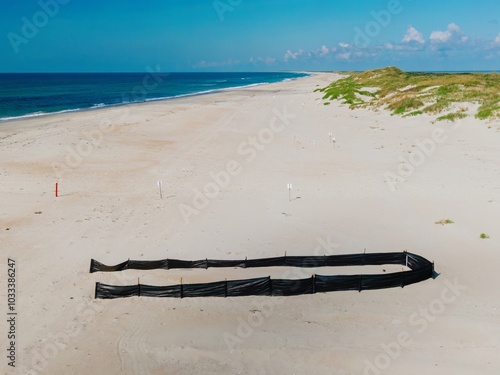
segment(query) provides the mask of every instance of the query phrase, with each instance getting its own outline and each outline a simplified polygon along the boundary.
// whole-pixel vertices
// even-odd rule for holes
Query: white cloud
[[[407,32],[404,37],[402,41],[402,43],[414,43],[423,44],[426,42],[425,41],[422,34],[416,29],[410,25],[407,30]]]
[[[353,57],[355,57],[354,52],[356,52],[358,49],[355,48],[348,43],[343,42],[339,42],[338,44],[338,48],[335,48],[335,52],[337,52],[335,56],[336,59],[343,60],[349,60]]]
[[[449,41],[452,35],[450,31],[446,30],[448,31],[433,31],[430,36],[430,38],[431,42],[436,43],[445,43]]]
[[[406,44],[405,45],[401,44],[386,43],[383,45],[374,47],[378,50],[394,51],[411,50],[417,50],[418,48],[410,46]]]
[[[465,35],[461,29],[458,25],[454,23],[450,23],[447,28],[447,30],[441,31],[433,31],[430,36],[431,48],[433,50],[438,50],[443,51],[451,49],[456,49],[462,47],[467,44],[468,45],[470,41],[469,37]]]
[[[255,64],[258,63],[263,63],[267,65],[271,65],[275,63],[276,62],[276,58],[270,57],[263,58],[259,57],[251,57],[249,60],[250,62]]]
[[[287,61],[290,59],[296,60],[299,56],[300,56],[305,52],[301,49],[298,50],[298,51],[294,53],[289,50],[288,49],[284,56],[285,61]]]
[[[311,52],[306,53],[305,55],[308,57],[324,57],[330,54],[331,52],[335,52],[335,48],[329,48],[325,45],[322,46],[322,47]]]
[[[330,52],[328,48],[324,45],[323,45],[320,50],[320,56],[324,56],[328,54]]]
[[[494,43],[500,45],[500,33],[499,33],[494,40]]]
[[[463,34],[463,32],[459,26],[454,23],[448,24],[447,30],[443,31],[433,31],[430,36],[430,40],[434,45],[441,44],[450,44],[463,43],[468,42],[469,38]]]
[[[340,53],[336,55],[337,58],[342,60],[346,60],[350,59],[351,55],[350,51],[345,53]]]
[[[195,67],[200,68],[212,68],[230,66],[238,65],[241,62],[238,60],[234,60],[230,58],[224,61],[207,61],[203,60],[196,64]]]
[[[456,24],[454,23],[452,23],[448,25],[448,30],[452,32],[461,32],[461,31],[460,27]]]

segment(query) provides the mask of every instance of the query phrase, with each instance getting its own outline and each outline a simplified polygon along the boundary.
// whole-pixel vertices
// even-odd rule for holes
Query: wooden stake
[[[56,180],[55,187],[55,197],[58,197],[58,183]]]
[[[158,181],[158,185],[159,189],[160,197],[162,200],[162,182],[160,181]]]

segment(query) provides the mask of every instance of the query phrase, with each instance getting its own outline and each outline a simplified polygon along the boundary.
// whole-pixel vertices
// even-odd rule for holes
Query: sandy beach
[[[0,225],[2,301],[6,301],[7,259],[16,261],[18,350],[15,370],[1,360],[1,374],[106,374],[110,375],[211,374],[498,374],[500,370],[500,303],[498,297],[500,250],[500,123],[467,118],[453,122],[433,122],[436,116],[401,117],[365,109],[351,110],[335,101],[325,106],[317,89],[340,77],[333,73],[320,73],[301,79],[184,98],[48,116],[0,123]],[[312,275],[396,272],[400,267],[383,266],[318,269],[236,269],[128,271],[117,273],[88,273],[91,257],[110,265],[130,259],[231,259],[297,255],[325,255],[409,250],[435,262],[438,278],[402,288],[359,292],[341,292],[281,298],[260,297],[176,299],[153,298],[94,300],[95,283],[165,285],[204,282],[264,276],[279,278],[308,277]],[[7,332],[7,317],[0,323],[0,332]],[[435,224],[449,218],[454,224]],[[59,197],[53,193],[58,180]],[[2,334],[3,350],[8,339]]]

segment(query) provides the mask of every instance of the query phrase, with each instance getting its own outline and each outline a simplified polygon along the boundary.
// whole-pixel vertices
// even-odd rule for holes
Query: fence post
[[[182,277],[181,277],[180,292],[180,297],[182,300],[183,296],[183,288]]]

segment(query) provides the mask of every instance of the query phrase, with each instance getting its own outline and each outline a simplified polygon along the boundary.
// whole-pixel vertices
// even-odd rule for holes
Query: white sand
[[[18,351],[16,372],[1,361],[2,373],[13,374],[383,374],[498,374],[500,370],[500,305],[498,297],[500,249],[500,162],[498,122],[489,124],[470,118],[455,123],[439,122],[431,126],[432,117],[395,118],[383,111],[351,110],[336,103],[324,107],[315,88],[327,85],[336,75],[322,74],[300,80],[162,102],[59,115],[0,124],[0,224],[2,301],[6,301],[6,263],[9,256],[17,259],[18,319]],[[211,281],[259,276],[294,277],[283,269],[152,271],[130,271],[112,274],[88,274],[91,257],[110,265],[127,259],[208,258],[232,259],[287,255],[358,253],[409,250],[435,261],[440,277],[401,289],[321,294],[284,298],[263,297],[182,299],[141,298],[93,300],[95,281],[124,285],[138,282],[159,285]],[[241,169],[187,224],[178,207],[193,206],[194,189],[201,191],[214,179],[210,176],[226,169],[228,161],[236,161]],[[418,157],[417,141],[430,140],[434,129],[443,129],[435,148],[405,181],[388,186],[386,172],[397,175],[401,158]],[[323,274],[392,271],[384,266],[363,270],[358,268],[315,270]],[[248,137],[275,136],[269,144],[258,142],[254,160]],[[1,319],[1,348],[6,348],[6,319]],[[434,221],[450,218],[455,224],[437,226]],[[60,198],[53,197],[56,177],[60,185]],[[293,183],[292,202],[288,198],[287,183]],[[163,181],[163,200],[159,196],[157,181]],[[448,290],[455,281],[467,289]],[[384,353],[383,344],[389,345],[393,359]],[[336,150],[328,140],[331,131],[336,140]],[[284,122],[275,114],[285,112],[289,118]],[[367,360],[380,368],[368,370]],[[490,239],[478,238],[483,231]],[[51,164],[60,163],[56,172]]]

